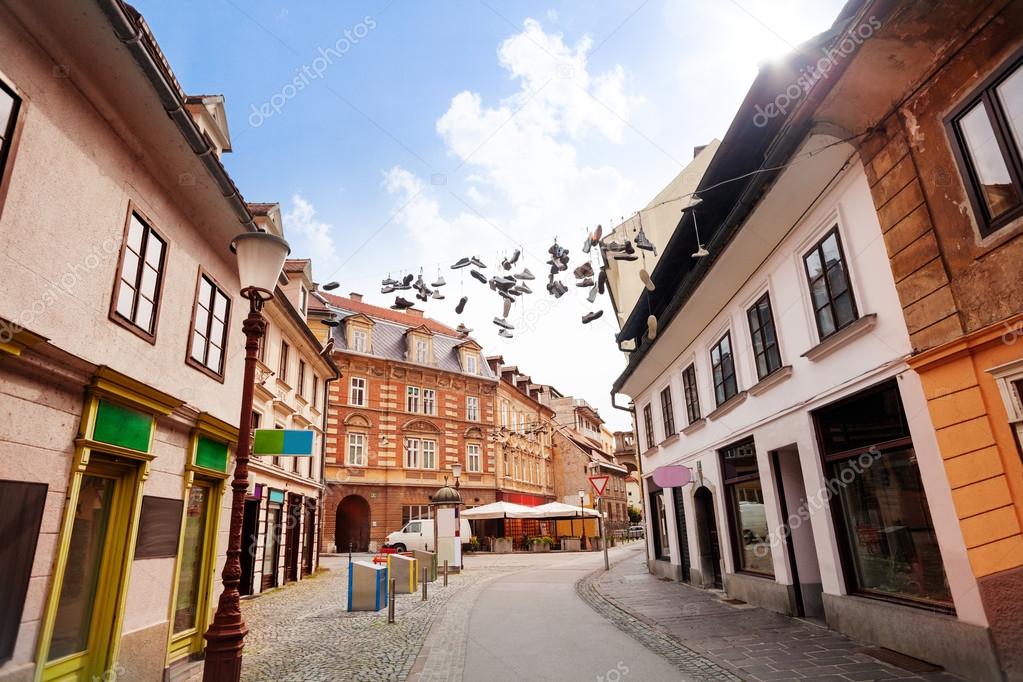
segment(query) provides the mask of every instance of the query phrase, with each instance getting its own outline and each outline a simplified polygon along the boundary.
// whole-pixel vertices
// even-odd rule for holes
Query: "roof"
[[[303,272],[310,263],[310,259],[286,259],[283,268],[283,272]]]
[[[322,291],[317,293],[331,306],[352,312],[360,312],[379,320],[385,320],[411,327],[423,325],[434,332],[459,337],[461,336],[457,331],[437,321],[425,316],[421,317],[383,307],[377,306],[360,301],[356,301],[350,298],[331,294]]]

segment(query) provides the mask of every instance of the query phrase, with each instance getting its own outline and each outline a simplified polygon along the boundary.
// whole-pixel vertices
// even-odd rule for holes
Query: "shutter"
[[[4,589],[0,589],[0,664],[11,658],[17,638],[30,577],[46,498],[47,484],[12,481],[0,481],[0,573],[3,577]]]

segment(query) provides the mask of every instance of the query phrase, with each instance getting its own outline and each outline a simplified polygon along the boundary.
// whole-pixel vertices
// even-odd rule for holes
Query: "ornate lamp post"
[[[204,682],[235,682],[240,679],[243,643],[247,630],[240,612],[240,597],[238,589],[241,575],[240,562],[244,500],[249,485],[248,466],[251,450],[251,421],[254,379],[260,339],[264,336],[266,325],[261,313],[264,303],[274,297],[274,290],[290,248],[283,238],[262,232],[240,234],[231,244],[232,251],[236,252],[242,296],[250,301],[250,311],[243,323],[243,332],[246,338],[241,411],[232,492],[232,503],[226,563],[222,573],[223,587],[214,619],[204,636],[207,642],[203,678]]]
[[[587,549],[587,545],[585,529],[585,521],[586,519],[584,509],[585,494],[584,490],[579,489],[578,492],[580,511],[580,515],[582,518],[582,528],[580,536],[580,549],[584,551]]]

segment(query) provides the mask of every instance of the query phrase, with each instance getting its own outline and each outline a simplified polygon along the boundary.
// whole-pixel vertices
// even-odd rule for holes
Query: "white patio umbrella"
[[[500,501],[465,510],[460,513],[461,518],[472,520],[513,518],[511,519],[538,518],[533,514],[535,508],[508,502]]]
[[[567,518],[583,516],[600,517],[598,510],[576,506],[554,501],[535,507],[529,508],[532,514],[529,518]]]

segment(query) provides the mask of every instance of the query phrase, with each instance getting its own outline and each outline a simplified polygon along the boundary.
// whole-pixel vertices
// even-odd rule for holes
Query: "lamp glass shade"
[[[453,475],[456,479],[460,477],[462,472],[462,465],[457,463],[452,465],[451,469]]]
[[[239,235],[232,241],[232,250],[236,252],[241,290],[254,289],[272,293],[275,288],[286,258],[291,251],[286,239],[264,232],[252,232]]]

